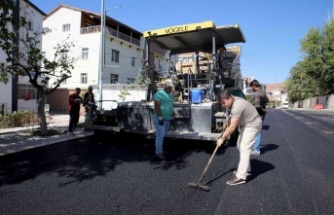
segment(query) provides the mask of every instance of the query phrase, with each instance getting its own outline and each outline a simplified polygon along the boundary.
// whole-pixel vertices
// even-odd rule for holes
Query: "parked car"
[[[324,108],[323,104],[315,104],[314,107],[314,109],[324,109]]]
[[[284,109],[288,109],[289,107],[289,103],[287,102],[283,102],[282,105],[283,110]]]

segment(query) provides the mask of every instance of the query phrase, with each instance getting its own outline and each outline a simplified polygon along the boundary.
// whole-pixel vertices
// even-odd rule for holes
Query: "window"
[[[25,95],[29,95],[29,99],[37,99],[37,91],[32,85],[28,84],[19,84],[18,87],[18,98],[21,99],[25,99]]]
[[[111,59],[112,62],[116,62],[119,63],[119,56],[120,52],[116,50],[112,50],[112,54]]]
[[[27,29],[29,30],[33,30],[33,24],[31,20],[30,19],[27,23]]]
[[[89,49],[87,48],[82,48],[82,57],[81,55],[82,60],[87,60],[88,58]]]
[[[162,68],[161,61],[162,60],[158,59],[158,67],[159,71],[162,71]]]
[[[133,66],[134,68],[135,64],[135,57],[131,57],[131,66]]]
[[[64,24],[63,27],[63,32],[70,31],[70,24]]]
[[[135,83],[135,79],[133,78],[127,78],[127,84],[134,84]]]
[[[64,60],[67,59],[67,53],[69,52],[65,51],[63,51],[60,53],[60,57]]]
[[[87,73],[81,73],[81,84],[87,84],[88,82],[88,78]]]
[[[110,84],[111,83],[112,84],[116,84],[118,81],[118,76],[120,75],[115,74],[111,74]]]

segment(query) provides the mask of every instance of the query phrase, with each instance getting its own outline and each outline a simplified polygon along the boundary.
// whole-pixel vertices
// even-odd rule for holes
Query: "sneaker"
[[[73,132],[68,132],[68,135],[73,135],[74,137],[75,133]]]
[[[226,184],[231,185],[237,185],[246,183],[246,180],[236,177],[235,177],[231,179],[227,181],[226,180]]]
[[[250,176],[251,174],[251,172],[247,172],[246,175],[246,176]],[[237,170],[234,170],[233,173],[234,174],[236,175],[237,174]]]
[[[260,151],[254,150],[252,150],[250,154],[251,155],[259,156],[260,155]]]

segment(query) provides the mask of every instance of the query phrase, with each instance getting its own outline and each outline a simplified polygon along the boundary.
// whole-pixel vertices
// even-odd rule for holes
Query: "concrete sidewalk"
[[[2,156],[18,152],[25,150],[43,146],[66,141],[86,137],[94,135],[92,132],[85,132],[84,128],[79,126],[76,130],[76,135],[68,135],[67,132],[69,117],[68,115],[52,115],[48,121],[48,128],[54,128],[61,131],[65,131],[62,134],[50,136],[43,137],[39,136],[33,136],[26,131],[38,128],[38,126],[17,127],[13,128],[0,129],[0,156]],[[85,118],[82,116],[80,116],[79,124],[83,124]]]

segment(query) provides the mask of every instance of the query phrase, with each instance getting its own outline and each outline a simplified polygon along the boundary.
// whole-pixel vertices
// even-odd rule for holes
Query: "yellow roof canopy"
[[[239,43],[246,42],[239,25],[227,26],[216,27],[212,21],[207,21],[203,22],[177,26],[173,26],[165,28],[154,30],[144,32],[144,37],[149,39],[159,45],[161,48],[166,49],[171,51],[171,54],[176,54],[188,52],[193,52],[198,51],[207,52],[212,53],[210,52],[217,47],[213,47],[213,38],[215,38],[215,45],[219,45],[235,43]]]

